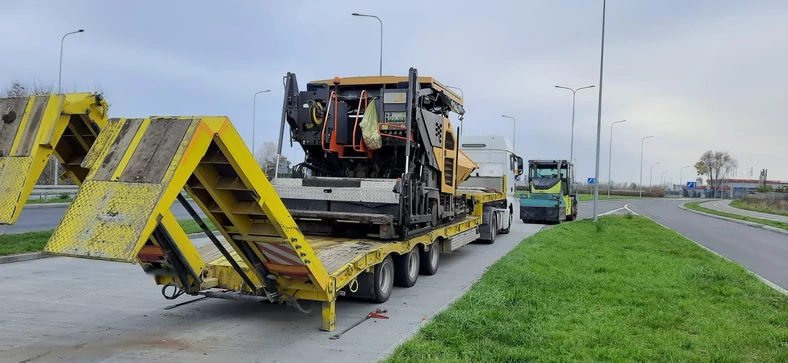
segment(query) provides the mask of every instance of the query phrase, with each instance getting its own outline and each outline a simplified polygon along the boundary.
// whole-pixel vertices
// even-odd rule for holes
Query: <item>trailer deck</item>
[[[321,329],[331,331],[336,324],[335,302],[338,295],[352,295],[358,290],[362,275],[372,275],[375,266],[392,256],[406,255],[414,251],[427,251],[438,243],[440,252],[449,252],[476,239],[482,221],[479,215],[473,215],[408,240],[396,241],[304,235],[228,119],[224,117],[157,117],[142,119],[111,119],[106,122],[96,140],[88,149],[79,166],[89,172],[81,180],[81,188],[44,250],[51,254],[140,264],[145,272],[153,276],[157,284],[176,288],[170,299],[184,294],[199,295],[216,289],[231,290],[238,296],[255,297],[298,306],[298,300],[322,301],[323,321]],[[214,245],[195,248],[168,209],[184,188],[221,234],[224,240],[214,239]]]
[[[0,100],[5,127],[0,130],[0,139],[10,152],[0,156],[0,175],[13,175],[0,185],[0,196],[5,203],[0,210],[0,223],[14,223],[33,185],[43,171],[43,164],[52,154],[63,163],[63,175],[72,177],[82,187],[43,251],[50,254],[139,264],[163,289],[165,297],[174,298],[183,294],[216,296],[215,291],[230,292],[237,296],[299,306],[298,300],[322,301],[322,330],[333,331],[336,322],[335,301],[338,296],[370,297],[359,292],[360,285],[371,283],[375,268],[393,257],[401,262],[415,253],[419,256],[434,250],[446,254],[478,239],[485,223],[482,205],[507,199],[503,193],[475,191],[466,194],[478,203],[470,215],[407,240],[384,240],[372,238],[349,238],[302,234],[296,221],[284,205],[279,193],[259,167],[238,133],[226,117],[157,117],[141,119],[106,119],[107,104],[101,97],[88,94],[64,94]],[[198,216],[181,194],[184,189],[217,228],[221,237],[217,238],[203,225],[204,230],[214,243],[195,247],[168,208],[177,199],[194,215]],[[176,291],[168,295],[164,291],[169,287]]]

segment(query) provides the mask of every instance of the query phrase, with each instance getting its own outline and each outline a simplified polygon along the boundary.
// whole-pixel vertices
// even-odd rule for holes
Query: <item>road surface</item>
[[[17,222],[12,225],[0,226],[0,233],[16,233],[54,229],[61,221],[67,207],[54,207],[52,208],[27,208],[23,209]],[[177,219],[191,218],[184,208],[176,201],[171,208]],[[191,202],[192,207],[202,216],[205,216],[201,209],[193,202]]]
[[[340,340],[330,340],[331,333],[319,332],[320,310],[303,314],[285,306],[208,299],[170,310],[162,309],[173,303],[162,298],[152,280],[133,265],[62,257],[0,265],[0,285],[4,293],[0,295],[0,361],[60,362],[147,361],[170,362],[260,361],[271,362],[372,362],[383,357],[436,313],[458,297],[496,261],[520,243],[524,237],[534,234],[545,226],[536,224],[526,225],[517,220],[509,235],[500,235],[494,245],[472,244],[449,255],[443,255],[439,272],[433,276],[421,276],[413,288],[396,288],[388,303],[378,305],[350,300],[341,300],[337,305],[337,331],[343,329],[376,308],[386,308],[391,319],[367,321],[347,333]],[[631,210],[645,215],[734,260],[783,287],[787,287],[788,236],[781,235],[680,210],[680,200],[600,200],[600,214],[628,205]],[[579,210],[580,218],[591,217],[592,202],[582,202]],[[187,301],[192,297],[182,297],[175,302]]]
[[[707,208],[723,212],[744,216],[754,218],[756,218],[788,223],[788,216],[784,216],[766,213],[764,213],[746,210],[730,206],[731,200],[718,200],[716,201],[711,201],[702,203],[701,206]]]
[[[167,362],[181,361],[200,362],[233,361],[296,362],[371,362],[383,357],[436,313],[462,294],[496,261],[529,236],[543,229],[543,225],[522,223],[516,219],[511,234],[498,236],[494,245],[471,244],[449,255],[442,255],[439,272],[433,276],[420,276],[415,287],[396,288],[388,302],[379,305],[345,299],[337,303],[337,332],[378,308],[386,308],[391,319],[367,321],[336,340],[328,339],[333,334],[319,331],[320,307],[305,315],[285,306],[208,299],[170,310],[162,309],[174,303],[161,298],[159,287],[136,265],[62,257],[0,265],[0,284],[4,292],[0,296],[0,361],[18,362],[28,359],[32,362],[90,362],[128,360]],[[615,204],[603,203],[602,212],[618,208]],[[580,209],[581,216],[591,214],[584,203]],[[176,303],[193,299],[187,296],[179,298]]]

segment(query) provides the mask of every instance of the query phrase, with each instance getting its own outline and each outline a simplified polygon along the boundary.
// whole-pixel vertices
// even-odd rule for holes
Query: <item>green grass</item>
[[[739,266],[710,253],[676,233],[642,217],[611,216],[601,218],[597,225],[588,220],[559,225],[528,238],[493,266],[463,297],[439,314],[415,336],[397,349],[387,362],[788,362],[788,297],[774,291]]]
[[[25,203],[28,204],[36,204],[55,203],[60,203],[69,202],[69,203],[73,201],[73,198],[69,197],[65,197],[67,198],[50,198],[46,200],[42,199],[35,199],[29,200]]]
[[[605,192],[604,196],[601,192],[599,195],[599,200],[606,200],[611,199],[609,200],[618,199],[630,199],[637,198],[639,197],[627,196],[611,195],[609,198]],[[579,194],[577,195],[578,201],[591,201],[595,198],[593,194]]]
[[[788,216],[788,211],[776,209],[768,207],[765,203],[752,203],[744,199],[736,199],[738,200],[733,200],[730,204],[732,207],[758,212],[779,215]]]
[[[54,230],[45,230],[41,231],[5,234],[0,234],[0,256],[41,251],[44,247]],[[190,219],[184,219],[178,221],[181,226],[187,234],[198,233],[202,231],[194,220]],[[215,226],[206,218],[203,219],[211,230],[216,230]]]
[[[193,219],[184,219],[178,221],[181,226],[187,234],[198,233],[202,232],[202,229],[198,225]],[[211,230],[215,232],[216,228],[211,221],[204,217],[203,220],[209,228]]]
[[[691,202],[683,204],[686,208],[720,216],[751,222],[756,223],[762,224],[774,227],[788,230],[788,223],[764,219],[748,217],[730,213],[715,210],[703,207],[700,204],[704,202]]]

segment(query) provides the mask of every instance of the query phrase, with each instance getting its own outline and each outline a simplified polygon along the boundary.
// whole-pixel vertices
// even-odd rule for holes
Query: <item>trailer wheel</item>
[[[437,272],[440,258],[441,243],[440,239],[429,246],[427,251],[420,253],[420,273],[426,275],[433,275]]]
[[[380,263],[374,267],[374,296],[373,301],[377,303],[382,303],[388,300],[393,290],[394,272],[394,264],[391,256],[389,255]]]
[[[405,254],[395,257],[394,262],[394,285],[401,287],[409,287],[414,286],[419,276],[420,264],[420,254],[419,247],[415,246],[411,251]]]

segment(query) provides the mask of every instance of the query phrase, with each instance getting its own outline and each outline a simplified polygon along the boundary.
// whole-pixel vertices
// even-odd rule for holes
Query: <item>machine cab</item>
[[[530,192],[538,194],[553,194],[574,195],[572,184],[573,165],[566,160],[529,160],[529,166],[528,183]]]

